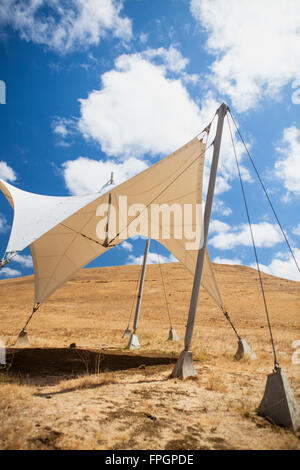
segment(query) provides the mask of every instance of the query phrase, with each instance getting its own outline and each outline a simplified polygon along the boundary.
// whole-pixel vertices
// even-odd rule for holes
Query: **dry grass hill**
[[[159,267],[155,265],[148,265],[138,334],[142,347],[133,353],[126,350],[127,341],[122,338],[133,303],[140,267],[130,266],[88,269],[83,270],[56,292],[36,313],[28,327],[31,343],[31,348],[19,349],[11,347],[31,311],[33,294],[33,276],[0,281],[1,298],[0,337],[7,345],[7,367],[0,372],[0,449],[300,449],[300,435],[279,427],[256,415],[256,409],[263,395],[267,374],[272,372],[272,352],[264,309],[256,270],[241,266],[215,265],[216,275],[225,304],[240,335],[246,339],[258,356],[258,361],[243,360],[238,362],[233,358],[238,343],[233,331],[221,312],[204,290],[201,290],[193,342],[193,351],[198,377],[182,381],[168,377],[182,347],[193,278],[180,263],[162,265],[172,323],[181,339],[179,343],[167,342],[169,325]],[[300,283],[263,275],[267,299],[279,361],[289,380],[300,406],[300,365],[292,362],[292,343],[300,338]],[[71,343],[76,343],[76,348],[69,348]]]

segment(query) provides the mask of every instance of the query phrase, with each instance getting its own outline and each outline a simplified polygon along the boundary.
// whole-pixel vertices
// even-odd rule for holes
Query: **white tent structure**
[[[35,282],[35,295],[33,313],[57,289],[73,276],[78,270],[109,249],[136,234],[136,229],[132,234],[132,229],[139,227],[139,234],[159,240],[194,275],[194,279],[183,350],[180,355],[172,373],[173,377],[185,378],[196,374],[190,349],[199,294],[200,282],[230,321],[222,300],[206,246],[216,178],[224,119],[229,109],[224,102],[217,111],[218,119],[216,134],[213,144],[214,148],[203,220],[202,216],[202,195],[204,162],[206,145],[197,137],[170,155],[131,179],[111,189],[111,185],[104,187],[100,193],[76,197],[50,197],[25,192],[1,180],[0,188],[14,209],[14,217],[12,229],[6,252],[0,267],[9,262],[13,255],[30,245],[34,264]],[[259,408],[260,415],[271,417],[278,424],[296,429],[300,426],[300,412],[287,380],[277,362],[274,348],[275,369],[268,377],[264,396]],[[199,208],[189,213],[188,223],[184,223],[186,230],[178,238],[178,229],[183,227],[182,219],[179,223],[176,218],[170,218],[162,223],[160,217],[153,218],[152,209],[156,205],[180,209],[183,215],[185,207]],[[194,248],[187,248],[191,241],[190,233],[201,233],[201,238]]]
[[[103,194],[96,193],[83,196],[61,197],[43,196],[23,191],[0,179],[0,187],[14,209],[14,220],[6,252],[9,257],[30,245],[33,260],[35,277],[35,291],[34,304],[39,305],[46,301],[52,293],[74,275],[78,270],[109,249],[130,237],[134,224],[140,226],[139,234],[148,236],[147,227],[157,234],[157,239],[194,274],[198,249],[186,250],[186,245],[192,241],[183,233],[182,239],[176,239],[174,235],[175,230],[174,221],[171,214],[169,226],[165,224],[163,234],[161,217],[153,221],[150,208],[150,204],[176,204],[184,213],[184,205],[190,204],[194,208],[197,202],[201,212],[203,174],[205,151],[205,144],[196,137],[178,150],[129,180],[115,187],[106,186]],[[99,207],[110,200],[114,212],[116,224],[115,229],[117,234],[112,243],[105,246],[104,239],[98,238],[97,229],[99,223],[107,222],[107,212],[99,215]],[[207,250],[206,252],[202,284],[220,308],[224,308]],[[191,231],[201,230],[202,218],[193,211],[189,227]],[[120,206],[126,195],[127,208]],[[129,207],[135,214],[126,213]]]

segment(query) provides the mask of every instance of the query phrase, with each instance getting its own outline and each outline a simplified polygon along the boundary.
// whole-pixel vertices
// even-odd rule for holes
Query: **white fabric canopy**
[[[30,243],[34,266],[35,278],[35,304],[41,304],[59,287],[88,263],[111,248],[103,246],[104,238],[100,239],[97,233],[97,224],[107,221],[107,216],[99,216],[98,208],[110,198],[116,217],[116,233],[119,234],[112,242],[113,247],[132,235],[130,229],[140,221],[140,235],[151,236],[145,229],[145,222],[158,232],[157,239],[193,274],[195,270],[198,250],[188,251],[185,244],[191,241],[184,235],[181,240],[174,237],[174,222],[171,216],[169,226],[164,225],[165,231],[169,229],[169,240],[161,232],[161,220],[153,224],[150,208],[152,204],[178,204],[183,210],[185,204],[190,204],[195,208],[196,203],[202,204],[202,187],[205,147],[204,143],[196,138],[175,152],[124,183],[111,189],[103,195],[95,194],[84,196],[59,198],[35,195],[22,191],[2,181],[0,187],[15,209],[14,223],[7,251],[21,250]],[[209,258],[207,250],[202,279],[202,284],[221,309],[223,304]],[[134,213],[128,216],[120,202],[120,196],[126,196],[128,208],[133,204],[142,204],[147,207],[138,218]],[[196,212],[194,209],[190,223],[190,229],[202,228],[202,218],[196,220]]]
[[[0,179],[0,188],[14,209],[14,215],[13,224],[6,252],[10,252],[21,251],[32,243],[46,232],[89,203],[99,197],[99,193],[81,196],[61,197],[46,196],[23,191]]]

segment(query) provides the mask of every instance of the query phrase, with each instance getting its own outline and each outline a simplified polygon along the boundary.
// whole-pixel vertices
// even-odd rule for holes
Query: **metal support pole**
[[[103,245],[104,247],[108,247],[108,243],[109,229],[110,216],[111,206],[112,197],[111,193],[109,193],[108,198],[108,210],[107,217],[106,232],[105,241],[104,239]]]
[[[5,258],[6,252],[3,257],[0,261],[0,269],[2,268],[11,261],[13,257],[18,253],[14,251],[15,252],[8,252],[7,255],[6,260]]]
[[[150,243],[150,239],[148,238],[146,242],[146,244],[144,254],[142,270],[141,275],[138,295],[133,326],[133,332],[131,335],[127,348],[130,349],[137,349],[141,346],[140,345],[136,332],[138,325],[139,318],[140,314],[140,310],[142,298],[144,283],[145,276],[146,270],[147,258],[149,250]]]
[[[201,280],[205,256],[210,218],[213,200],[216,177],[219,157],[221,142],[224,120],[228,107],[223,103],[217,111],[218,119],[216,134],[214,141],[214,148],[211,166],[209,183],[208,188],[205,207],[203,229],[203,244],[199,249],[198,253],[193,285],[185,337],[185,344],[184,349],[181,353],[172,373],[173,377],[185,378],[197,374],[193,366],[192,353],[190,349],[192,338],[197,306]]]

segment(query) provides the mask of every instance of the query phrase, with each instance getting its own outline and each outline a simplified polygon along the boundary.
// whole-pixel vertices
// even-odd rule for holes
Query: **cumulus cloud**
[[[9,227],[6,217],[2,214],[0,212],[0,233],[4,233],[8,231],[10,227]]]
[[[147,264],[169,263],[177,262],[177,260],[171,253],[170,256],[165,256],[159,255],[159,262],[157,253],[149,251],[147,258]],[[126,265],[127,264],[139,265],[143,264],[143,255],[139,256],[129,255]]]
[[[33,267],[33,263],[31,255],[23,255],[17,254],[13,257],[12,261],[16,262],[27,268]]]
[[[300,12],[298,0],[242,0],[191,0],[190,5],[191,13],[208,34],[207,49],[215,58],[210,69],[210,77],[220,93],[230,96],[233,104],[238,111],[244,111],[255,106],[262,97],[276,97],[283,86],[294,80],[299,79],[300,63],[299,51],[300,47]]]
[[[230,225],[221,221],[215,219],[211,219],[210,222],[209,228],[209,232],[210,234],[215,233],[222,233],[226,232],[230,230]]]
[[[163,67],[172,72],[179,73],[183,71],[186,67],[189,62],[189,59],[183,57],[179,50],[171,45],[168,50],[162,47],[155,49],[149,49],[139,54],[135,54],[136,58],[137,57],[143,58],[147,60],[156,59],[156,58],[161,59],[161,63]]]
[[[299,197],[300,195],[300,129],[292,125],[291,127],[284,129],[282,141],[276,150],[282,155],[275,163],[274,168],[276,177],[282,181],[284,186],[287,191],[286,200],[292,195]]]
[[[299,226],[297,226],[292,229],[292,233],[298,236],[300,236],[300,221],[298,225]]]
[[[12,168],[4,161],[0,161],[0,178],[6,181],[13,182],[15,181],[17,177],[16,174]]]
[[[117,246],[120,247],[130,252],[134,251],[133,250],[133,246],[130,242],[126,241],[123,242],[119,245]]]
[[[238,226],[230,227],[228,224],[213,220],[210,229],[210,233],[217,233],[209,239],[209,245],[210,245],[217,249],[224,250],[229,250],[237,246],[252,246],[252,242],[249,228],[247,224],[242,224]],[[278,227],[267,222],[262,222],[255,224],[251,224],[256,247],[271,247],[283,241],[282,235]]]
[[[53,132],[58,138],[56,142],[56,145],[64,147],[68,147],[71,145],[70,141],[70,137],[78,133],[78,124],[76,118],[66,118],[57,116],[52,120],[51,125]]]
[[[9,267],[3,267],[0,271],[0,276],[7,277],[13,277],[18,276],[22,274],[21,272],[15,269],[13,269]]]
[[[289,252],[281,253],[283,252],[278,252],[273,259],[269,265],[260,264],[260,269],[265,273],[284,278],[297,281],[300,281],[300,274],[298,270],[294,260]],[[300,249],[294,248],[293,252],[299,265],[300,263]],[[256,269],[256,265],[254,264],[250,266]]]
[[[77,128],[76,121],[73,120],[60,117],[55,117],[52,122],[51,125],[54,133],[61,137],[62,138],[64,138],[73,133],[77,130]]]
[[[232,210],[229,206],[228,208],[223,201],[219,199],[214,199],[213,206],[213,213],[219,214],[224,216],[228,216],[232,214]]]
[[[101,161],[83,157],[76,158],[78,159],[64,162],[62,166],[62,171],[66,186],[72,195],[77,195],[98,192],[107,182],[110,178],[112,172],[114,172],[114,181],[119,184],[147,168],[147,162],[132,157],[123,162],[107,161]]]
[[[184,84],[186,73],[184,69],[188,63],[173,46],[168,49],[152,49],[136,54],[122,55],[115,61],[115,68],[103,74],[101,78],[101,88],[90,93],[86,99],[81,99],[81,115],[78,122],[79,129],[87,139],[91,138],[100,144],[102,149],[107,155],[116,157],[121,160],[131,156],[140,157],[146,154],[151,156],[170,153],[180,147],[204,129],[211,120],[220,104],[209,92],[202,101],[201,107],[191,98]],[[230,189],[230,183],[237,175],[230,134],[225,124],[222,142],[222,151],[215,194],[219,194]],[[211,149],[207,153],[204,177],[206,186],[209,176],[209,170],[212,153]],[[244,150],[240,142],[235,142],[239,159],[243,158]],[[251,181],[248,171],[241,165],[242,174],[245,181]],[[211,127],[211,142],[216,130],[216,119]],[[178,76],[174,78],[175,63],[177,63],[176,72]],[[153,63],[159,58],[161,63]]]
[[[146,154],[166,154],[182,145],[195,136],[201,129],[202,121],[199,108],[190,96],[180,78],[169,78],[167,72],[173,66],[173,58],[165,59],[170,56],[169,51],[160,49],[155,51],[151,50],[144,53],[120,56],[116,59],[115,68],[103,74],[101,78],[101,88],[90,93],[86,99],[81,99],[81,116],[79,122],[79,127],[85,138],[92,138],[100,144],[102,149],[107,155],[125,158],[130,155],[139,156]],[[164,60],[162,65],[153,64],[150,60],[158,57]],[[172,58],[175,53],[171,52]]]
[[[0,24],[5,27],[9,26],[18,31],[22,39],[45,45],[59,53],[66,53],[78,48],[86,48],[92,45],[97,45],[103,37],[110,33],[115,37],[125,40],[131,39],[132,33],[131,20],[126,17],[121,17],[122,1],[116,0],[71,0],[64,2],[57,0],[7,0],[0,5]]]
[[[215,257],[213,260],[214,263],[222,264],[235,265],[242,265],[242,263],[240,259],[236,258],[231,259],[218,257]]]

